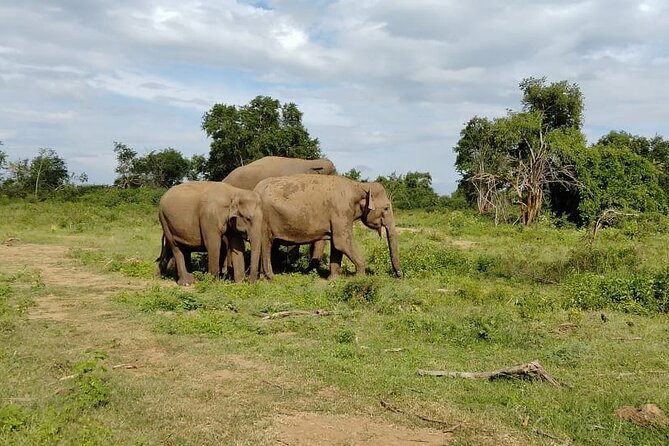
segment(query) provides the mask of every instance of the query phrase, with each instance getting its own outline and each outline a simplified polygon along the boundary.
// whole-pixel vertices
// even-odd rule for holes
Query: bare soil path
[[[0,246],[0,271],[11,274],[24,270],[38,270],[49,293],[36,297],[37,305],[29,312],[29,323],[68,327],[68,330],[54,331],[56,350],[53,355],[73,355],[96,349],[108,351],[108,363],[133,367],[110,368],[120,399],[114,402],[123,408],[107,415],[118,418],[118,429],[142,429],[132,422],[134,413],[140,419],[153,421],[146,429],[152,439],[158,431],[161,444],[281,444],[298,445],[335,444],[358,445],[438,445],[447,443],[453,434],[421,427],[413,429],[391,423],[374,412],[339,415],[313,411],[315,398],[339,407],[348,397],[338,390],[325,387],[312,395],[291,396],[267,384],[270,378],[299,389],[300,383],[291,382],[291,372],[241,355],[222,354],[215,343],[203,338],[172,337],[155,333],[141,316],[126,312],[110,299],[111,295],[125,291],[140,290],[158,284],[171,286],[163,282],[134,279],[115,274],[102,274],[78,265],[67,256],[68,247],[15,242]]]

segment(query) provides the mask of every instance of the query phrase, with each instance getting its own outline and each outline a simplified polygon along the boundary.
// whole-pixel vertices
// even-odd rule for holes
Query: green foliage
[[[294,103],[281,104],[278,100],[265,96],[257,96],[247,105],[238,107],[233,105],[215,104],[203,117],[202,128],[212,140],[210,152],[206,168],[206,175],[208,179],[217,181],[222,179],[237,167],[263,157],[272,155],[308,159],[315,159],[321,157],[318,139],[312,139],[302,124],[302,114]]]
[[[135,151],[123,143],[115,142],[113,147],[117,157],[117,164],[116,171],[118,175],[114,183],[118,187],[124,188],[139,187],[168,188],[183,181],[184,178],[195,179],[200,178],[205,158],[201,155],[194,155],[190,161],[175,149],[171,148],[149,152],[146,156],[138,157]]]
[[[654,313],[669,313],[669,269],[665,269],[655,272],[648,272],[629,275],[600,275],[589,273],[570,276],[565,283],[564,288],[568,297],[567,304],[574,307],[590,310],[595,309],[612,308],[619,311],[641,314]]]
[[[520,84],[520,88],[523,93],[522,104],[525,111],[538,111],[543,115],[542,122],[547,129],[552,130],[563,128],[581,128],[583,123],[583,117],[584,99],[579,87],[575,82],[571,84],[566,81],[557,82],[546,85],[546,77],[534,78],[530,77],[523,80]]]
[[[24,197],[30,195],[40,198],[70,183],[70,177],[65,160],[57,154],[55,150],[48,148],[40,148],[37,156],[32,159],[20,159],[16,161],[5,162],[4,152],[0,169],[4,168],[8,173],[8,177],[0,184],[0,192],[13,196]]]
[[[29,414],[21,408],[11,404],[10,404],[0,408],[0,432],[5,433],[12,431],[18,431],[29,422]]]
[[[379,282],[373,278],[361,277],[356,277],[344,281],[331,290],[331,297],[335,300],[346,302],[352,304],[362,304],[375,302],[379,296]]]
[[[342,176],[349,178],[356,181],[363,181],[362,177],[362,173],[358,170],[354,168],[353,168],[348,171],[342,174]]]
[[[440,205],[440,196],[432,189],[432,179],[430,174],[426,172],[409,172],[405,175],[398,175],[394,172],[387,177],[383,176],[378,177],[376,181],[383,184],[395,208],[400,209],[433,209]]]
[[[659,183],[660,172],[652,162],[635,153],[627,147],[608,145],[595,145],[577,157],[577,168],[579,179],[582,185],[579,190],[580,196],[579,212],[582,220],[587,223],[595,222],[605,209],[615,209],[628,212],[632,211],[641,212],[666,212],[667,208],[666,196]]]
[[[521,82],[523,111],[519,112],[508,111],[507,116],[491,120],[479,117],[472,118],[461,132],[461,138],[453,149],[457,154],[456,167],[462,174],[459,189],[471,202],[475,202],[480,213],[494,213],[497,219],[506,202],[506,196],[511,193],[519,206],[520,221],[528,225],[536,220],[541,210],[544,196],[552,183],[575,184],[568,156],[568,151],[584,145],[585,138],[581,133],[583,101],[579,86],[563,81],[547,85],[545,78],[528,78]]]

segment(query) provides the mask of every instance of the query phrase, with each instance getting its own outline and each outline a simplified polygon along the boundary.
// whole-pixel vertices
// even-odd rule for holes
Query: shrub
[[[565,285],[568,306],[584,309],[600,309],[608,307],[621,311],[640,314],[649,313],[669,313],[669,268],[653,273],[644,273],[629,275],[624,277],[608,275],[604,276],[590,273],[570,276]]]
[[[379,285],[378,281],[372,278],[364,277],[355,277],[345,281],[341,284],[337,284],[330,292],[330,296],[334,299],[352,304],[363,303],[371,303],[376,301],[379,296]]]

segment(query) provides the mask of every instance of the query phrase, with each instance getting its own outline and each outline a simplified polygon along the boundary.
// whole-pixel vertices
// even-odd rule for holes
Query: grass
[[[149,286],[112,293],[107,303],[138,323],[146,324],[170,352],[212,350],[220,355],[242,355],[274,369],[282,385],[264,395],[248,394],[255,407],[244,406],[231,420],[234,426],[225,441],[242,444],[253,439],[252,426],[267,423],[267,413],[284,404],[301,404],[308,409],[336,413],[372,413],[394,418],[378,406],[380,398],[423,416],[463,422],[451,444],[498,444],[500,431],[522,444],[551,444],[550,439],[532,433],[533,427],[578,444],[660,445],[669,442],[669,428],[644,428],[616,418],[615,408],[652,403],[669,412],[669,313],[668,233],[645,224],[601,231],[592,247],[587,229],[556,228],[544,220],[534,227],[496,226],[484,218],[459,211],[435,213],[413,211],[397,213],[398,226],[409,229],[400,233],[401,259],[406,278],[392,279],[386,245],[373,232],[358,226],[355,236],[368,261],[369,276],[326,281],[316,273],[293,272],[251,285],[214,281],[203,273],[192,290],[169,286],[169,279],[153,279],[154,261],[160,249],[160,231],[152,199],[129,204],[106,205],[103,198],[86,203],[4,203],[0,235],[38,243],[53,243],[70,247],[70,256],[83,268],[145,279]],[[72,327],[36,324],[25,316],[44,295],[60,291],[42,283],[36,270],[0,277],[0,381],[10,383],[0,391],[0,440],[23,444],[58,442],[87,444],[161,442],[170,418],[154,410],[143,416],[140,394],[159,394],[150,382],[130,384],[111,372],[113,352],[81,347],[49,366],[49,348]],[[417,376],[416,369],[486,371],[537,359],[564,387],[558,388],[532,381],[473,381]],[[263,319],[263,315],[291,309],[329,309],[333,315]],[[337,388],[342,400],[313,397],[322,388]],[[66,374],[75,376],[56,394],[48,385]],[[120,432],[117,422],[131,415],[140,417]],[[401,416],[394,421],[421,427],[426,423]],[[185,426],[177,442],[190,443]],[[199,398],[214,398],[205,385]],[[11,400],[19,394],[31,395],[34,400]],[[199,443],[216,443],[206,434]],[[346,263],[343,270],[353,272],[352,264]]]

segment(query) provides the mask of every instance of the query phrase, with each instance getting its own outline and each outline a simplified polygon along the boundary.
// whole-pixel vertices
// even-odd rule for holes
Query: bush
[[[349,303],[349,304],[368,303],[375,302],[379,296],[379,283],[376,279],[361,276],[352,278],[343,282],[343,284],[337,284],[330,292],[330,297],[336,300]]]
[[[567,305],[573,307],[592,310],[610,308],[621,311],[640,314],[653,313],[669,313],[669,268],[658,272],[635,274],[624,277],[608,275],[604,276],[590,273],[570,276],[565,284],[566,293],[568,297]]]

